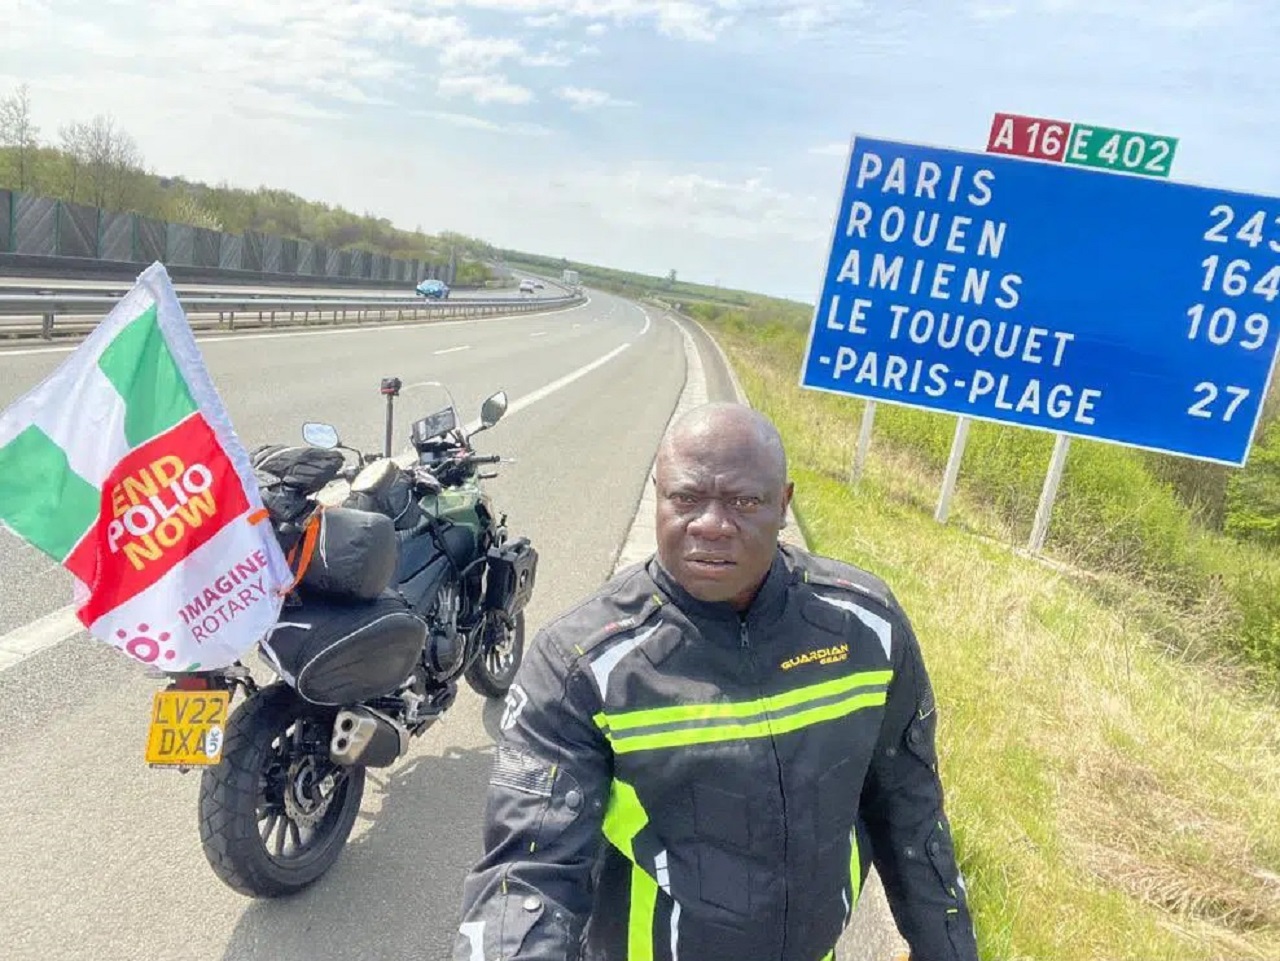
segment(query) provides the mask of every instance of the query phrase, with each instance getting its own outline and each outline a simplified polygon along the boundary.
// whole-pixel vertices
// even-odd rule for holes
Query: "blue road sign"
[[[1280,323],[1280,199],[1008,156],[854,137],[824,279],[802,368],[801,386],[1237,465],[1244,463],[1275,361]]]

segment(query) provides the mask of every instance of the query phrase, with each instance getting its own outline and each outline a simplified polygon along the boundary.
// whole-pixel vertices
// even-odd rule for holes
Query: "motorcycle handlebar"
[[[477,464],[500,463],[501,459],[501,455],[495,455],[481,456],[474,456],[469,459],[474,463]]]

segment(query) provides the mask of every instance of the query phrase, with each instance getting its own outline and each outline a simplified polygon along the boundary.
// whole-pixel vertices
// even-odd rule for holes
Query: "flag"
[[[219,668],[233,663],[274,625],[293,575],[268,521],[250,462],[216,390],[165,267],[157,262],[139,276],[135,285],[71,355],[43,381],[0,414],[0,523],[58,562],[73,575],[73,602],[78,617],[92,635],[140,662],[175,672]]]

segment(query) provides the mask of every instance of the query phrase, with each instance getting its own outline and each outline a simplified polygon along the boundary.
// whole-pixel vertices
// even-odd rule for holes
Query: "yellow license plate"
[[[223,690],[162,690],[155,693],[146,749],[146,762],[151,765],[178,766],[214,765],[220,762],[231,692]]]

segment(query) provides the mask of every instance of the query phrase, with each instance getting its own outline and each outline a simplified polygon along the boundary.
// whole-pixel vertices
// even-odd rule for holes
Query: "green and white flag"
[[[158,261],[140,275],[134,287],[54,373],[0,414],[0,523],[63,565],[74,577],[74,603],[80,620],[92,634],[141,662],[176,671],[219,668],[234,662],[274,625],[293,576],[266,516],[251,464],[215,389],[166,269]]]

